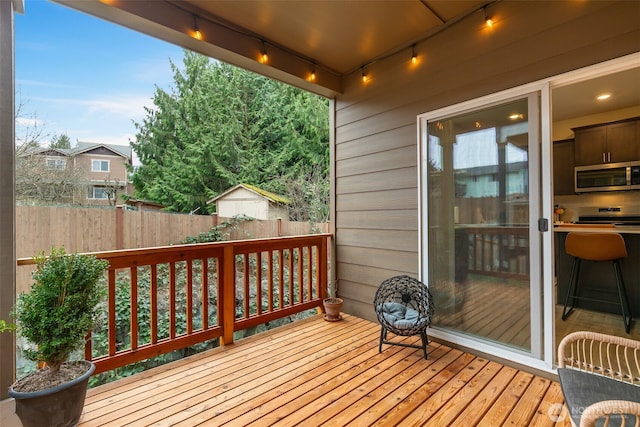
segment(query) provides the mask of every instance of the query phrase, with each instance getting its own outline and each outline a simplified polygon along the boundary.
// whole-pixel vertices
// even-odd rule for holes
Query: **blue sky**
[[[140,123],[145,116],[143,106],[151,107],[155,86],[169,90],[173,82],[169,59],[181,67],[183,52],[181,48],[57,4],[42,0],[25,0],[25,15],[15,14],[16,103],[21,105],[21,118],[17,119],[16,132],[18,139],[25,133],[25,124],[33,127],[35,118],[45,135],[40,144],[47,145],[53,135],[67,134],[74,145],[76,140],[111,144],[126,145],[136,136],[133,121]]]

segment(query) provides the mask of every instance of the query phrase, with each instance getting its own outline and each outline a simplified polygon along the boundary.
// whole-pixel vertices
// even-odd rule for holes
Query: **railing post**
[[[328,238],[322,237],[321,242],[319,246],[319,258],[317,267],[319,272],[319,294],[322,301],[328,296],[329,277],[328,276],[328,263],[327,259],[328,255]]]
[[[223,330],[222,341],[222,346],[233,343],[235,317],[236,306],[235,308],[235,260],[234,249],[232,245],[229,245],[224,248],[222,276],[222,326]]]

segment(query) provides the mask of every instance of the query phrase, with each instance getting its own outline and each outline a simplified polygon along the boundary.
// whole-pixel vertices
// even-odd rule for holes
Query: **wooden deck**
[[[384,346],[382,354],[378,352],[379,325],[346,314],[341,322],[325,322],[320,316],[239,341],[235,344],[190,357],[125,379],[89,390],[80,426],[197,425],[217,426],[221,425],[240,426],[295,425],[362,426],[375,425],[492,426],[509,425],[532,426],[571,425],[562,411],[562,396],[558,383],[433,342],[428,345],[429,359],[424,361],[419,350],[397,346]],[[556,424],[552,418],[559,416],[565,419]]]

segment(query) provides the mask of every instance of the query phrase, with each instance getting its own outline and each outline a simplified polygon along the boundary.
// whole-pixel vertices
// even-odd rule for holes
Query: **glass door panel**
[[[513,101],[445,118],[428,119],[423,122],[423,146],[426,151],[426,160],[423,152],[423,173],[426,177],[425,207],[427,216],[426,257],[425,263],[430,289],[434,296],[436,311],[434,326],[531,353],[532,299],[531,281],[532,256],[530,252],[530,203],[532,199],[530,168],[530,151],[539,149],[537,143],[531,144],[532,126],[537,127],[539,122],[529,120],[534,95]],[[532,306],[539,311],[539,301]]]

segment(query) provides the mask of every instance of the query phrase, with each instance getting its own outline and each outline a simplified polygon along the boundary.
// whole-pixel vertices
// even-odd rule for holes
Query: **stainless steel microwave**
[[[578,193],[604,191],[634,190],[640,190],[640,161],[615,163],[606,164],[574,167],[574,176],[575,192]]]

